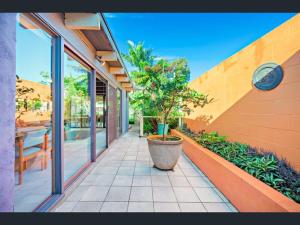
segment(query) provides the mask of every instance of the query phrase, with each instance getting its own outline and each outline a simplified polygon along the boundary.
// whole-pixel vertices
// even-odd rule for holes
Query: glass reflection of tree
[[[87,98],[88,98],[88,77],[86,69],[80,65],[69,65],[72,69],[72,71],[76,72],[76,76],[72,75],[73,74],[65,75],[64,80],[65,97],[64,95],[65,103],[65,118],[67,118],[67,122],[69,122],[70,127],[71,125],[72,117],[76,117],[78,112],[79,111],[75,110],[74,114],[72,114],[72,106],[76,106],[77,109],[78,105],[79,107],[80,127],[83,127],[83,116],[88,116],[89,114],[89,102]]]
[[[28,87],[22,84],[24,82],[23,81],[17,74],[16,76],[16,120],[20,120],[22,115],[26,112],[30,110],[38,110],[40,109],[42,105],[41,101],[40,94],[37,94],[37,97],[32,97],[31,93],[32,94],[36,92],[35,91],[34,88]]]

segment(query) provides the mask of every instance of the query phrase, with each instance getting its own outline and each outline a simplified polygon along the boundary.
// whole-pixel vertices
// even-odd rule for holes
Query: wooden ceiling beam
[[[133,91],[133,90],[132,86],[131,88],[125,88],[124,87],[125,91],[129,92]]]
[[[110,73],[114,75],[121,74],[125,74],[125,72],[123,68],[121,67],[110,67],[109,70]]]
[[[65,25],[68,29],[81,30],[100,30],[100,18],[98,14],[96,13],[65,13],[65,20],[64,18]]]
[[[114,75],[116,76],[116,80],[120,82],[129,82],[130,81],[128,76],[125,74],[124,75],[116,74],[118,75]]]
[[[118,60],[116,52],[112,51],[96,51],[96,56],[98,56],[100,60],[101,61],[105,62],[118,61]]]
[[[129,82],[122,82],[121,84],[123,88],[132,88],[132,84]]]

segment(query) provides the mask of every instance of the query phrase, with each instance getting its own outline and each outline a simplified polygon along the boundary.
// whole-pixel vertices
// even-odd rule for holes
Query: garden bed
[[[181,132],[175,130],[171,130],[171,135],[176,135],[183,138],[183,149],[186,155],[191,159],[193,163],[203,171],[214,184],[231,202],[239,211],[244,212],[300,212],[300,205],[273,188],[256,178],[210,150],[202,146],[194,140]]]

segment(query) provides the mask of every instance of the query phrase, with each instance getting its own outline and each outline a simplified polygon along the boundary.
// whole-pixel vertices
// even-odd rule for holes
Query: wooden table
[[[33,131],[42,130],[42,129],[46,129],[46,127],[44,126],[31,126],[29,127],[20,127],[16,128],[16,132],[15,135],[16,139],[22,138],[24,137],[26,133]]]

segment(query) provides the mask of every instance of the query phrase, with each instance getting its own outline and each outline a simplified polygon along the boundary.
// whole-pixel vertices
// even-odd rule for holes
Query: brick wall
[[[116,93],[116,89],[110,85],[109,84],[108,97],[108,143],[110,144],[117,136],[117,110]]]

